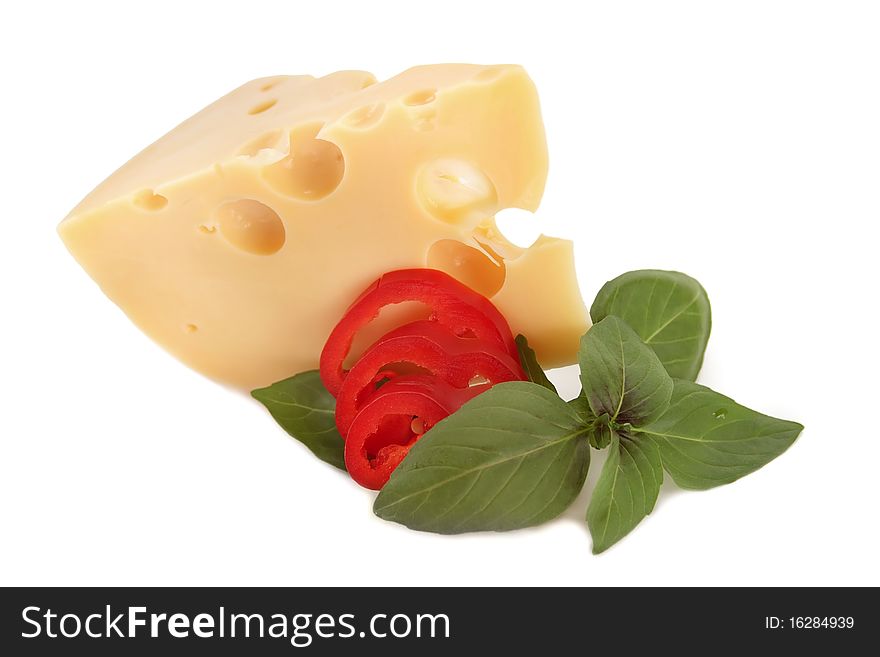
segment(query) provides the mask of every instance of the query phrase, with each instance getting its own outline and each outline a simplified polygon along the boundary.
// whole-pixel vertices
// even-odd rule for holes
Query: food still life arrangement
[[[550,162],[536,87],[522,67],[452,64],[415,67],[383,82],[362,71],[343,71],[322,77],[278,76],[250,81],[191,117],[126,163],[89,194],[59,225],[59,234],[73,257],[140,329],[188,366],[218,381],[252,394],[288,434],[375,495],[374,514],[415,530],[448,534],[519,529],[549,522],[571,506],[584,487],[593,449],[608,453],[584,514],[594,553],[603,552],[632,531],[652,511],[666,476],[683,489],[703,490],[733,482],[775,459],[798,438],[802,425],[762,414],[696,382],[712,328],[709,297],[699,282],[684,273],[646,269],[610,276],[587,309],[577,283],[572,242],[543,235],[527,249],[513,244],[499,231],[494,216],[504,208],[538,209]],[[562,399],[544,370],[572,364],[579,365],[581,393],[573,399]]]

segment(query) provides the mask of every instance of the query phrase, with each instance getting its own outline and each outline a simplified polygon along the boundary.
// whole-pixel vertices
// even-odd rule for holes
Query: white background
[[[186,584],[733,585],[880,584],[878,564],[877,229],[880,207],[880,15],[872,2],[456,2],[249,2],[15,3],[5,8],[0,31],[3,207],[0,345],[0,528],[0,584]],[[682,270],[701,280],[713,301],[714,326],[701,381],[760,411],[805,423],[806,431],[789,451],[753,476],[707,493],[681,493],[666,484],[654,513],[626,539],[600,557],[591,556],[583,495],[562,518],[534,530],[449,537],[412,532],[371,515],[372,496],[287,437],[257,403],[189,371],[140,334],[66,253],[54,226],[80,198],[130,156],[209,102],[250,78],[283,73],[325,74],[343,68],[367,69],[384,79],[412,65],[447,61],[524,64],[540,88],[552,169],[543,204],[534,219],[545,232],[576,239],[579,280],[588,305],[603,282],[629,269],[656,267]],[[556,376],[573,397],[574,375]],[[602,459],[595,457],[587,491],[595,480]]]

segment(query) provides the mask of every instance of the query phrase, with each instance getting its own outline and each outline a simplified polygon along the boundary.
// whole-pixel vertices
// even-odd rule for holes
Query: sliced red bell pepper
[[[396,376],[382,386],[358,414],[350,426],[344,452],[346,468],[353,479],[363,487],[378,490],[385,484],[393,471],[404,458],[413,444],[434,425],[459,408],[462,404],[488,388],[487,384],[458,389],[434,377],[421,375]]]
[[[404,269],[385,274],[366,289],[351,306],[329,336],[320,357],[320,375],[325,386],[334,396],[338,394],[345,376],[344,363],[357,332],[377,317],[381,309],[389,305],[410,301],[422,302],[430,308],[430,320],[446,326],[456,336],[471,336],[488,343],[500,344],[512,357],[517,358],[517,349],[507,321],[489,300],[442,271],[430,269]]]
[[[455,388],[467,388],[477,379],[489,384],[526,379],[518,358],[513,358],[501,345],[472,338],[458,337],[437,321],[423,320],[410,323],[392,331],[378,340],[364,353],[347,374],[337,395],[336,404],[336,424],[344,438],[358,413],[381,390],[378,386],[382,381],[397,375],[415,372],[436,376]]]

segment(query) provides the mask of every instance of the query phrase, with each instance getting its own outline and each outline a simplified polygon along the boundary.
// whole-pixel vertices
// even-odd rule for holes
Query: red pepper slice
[[[382,388],[376,386],[383,381],[415,369],[439,378],[456,388],[468,388],[478,377],[488,384],[527,379],[519,362],[508,354],[505,349],[496,343],[487,343],[476,339],[458,337],[438,322],[423,320],[404,325],[381,338],[368,349],[347,374],[337,395],[336,406],[336,423],[342,436],[346,436],[351,425],[358,413]]]
[[[329,336],[320,357],[320,374],[325,387],[335,396],[339,393],[345,374],[343,365],[357,332],[378,316],[381,309],[388,305],[411,301],[422,302],[430,308],[430,319],[445,326],[458,336],[472,336],[485,342],[500,344],[512,357],[517,358],[517,349],[507,321],[489,300],[442,271],[430,269],[405,269],[386,273],[366,289],[351,306]]]
[[[346,468],[353,479],[363,487],[378,490],[385,484],[393,471],[404,458],[413,444],[435,424],[456,410],[465,402],[488,388],[487,384],[458,389],[431,376],[409,375],[395,377],[384,384],[358,414],[350,427],[344,453]]]

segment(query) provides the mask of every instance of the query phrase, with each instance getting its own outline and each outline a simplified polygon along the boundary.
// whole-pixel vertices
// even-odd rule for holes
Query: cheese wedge
[[[547,151],[534,83],[517,66],[436,65],[413,68],[381,84],[368,72],[342,71],[324,77],[282,76],[251,81],[196,114],[129,161],[88,195],[59,226],[59,233],[75,259],[140,328],[185,363],[208,376],[236,386],[255,388],[315,367],[327,335],[359,292],[386,270],[431,266],[448,272],[494,300],[515,331],[525,334],[545,367],[575,362],[579,338],[590,322],[578,290],[570,242],[543,237],[527,250],[512,245],[497,231],[493,215],[502,207],[537,208],[547,174]]]

